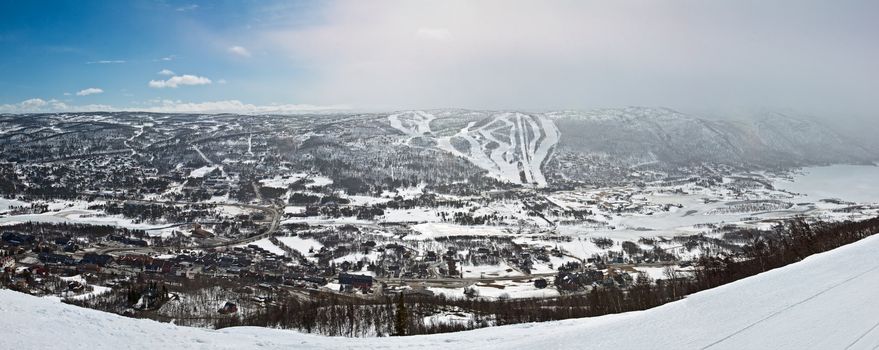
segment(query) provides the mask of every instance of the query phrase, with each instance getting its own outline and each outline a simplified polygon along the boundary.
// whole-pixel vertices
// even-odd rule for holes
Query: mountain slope
[[[456,110],[408,111],[389,115],[387,121],[391,128],[400,134],[403,142],[415,147],[433,147],[466,161],[485,171],[487,175],[506,182],[541,187],[560,179],[599,183],[611,181],[626,182],[632,170],[640,168],[674,172],[681,169],[709,164],[748,168],[781,168],[842,163],[859,164],[874,162],[879,156],[855,142],[815,122],[790,117],[780,113],[762,113],[743,120],[702,118],[663,108],[628,107],[624,108],[536,113]]]
[[[879,345],[879,303],[875,303],[875,291],[879,284],[879,236],[873,236],[856,243],[808,258],[801,262],[693,295],[686,299],[644,311],[585,319],[497,327],[457,333],[423,336],[361,339],[331,338],[286,331],[247,327],[231,328],[218,331],[174,326],[146,320],[137,320],[62,304],[0,289],[0,349],[37,349],[54,347],[100,349],[212,348],[383,349],[415,348],[420,349],[510,349],[557,348],[676,349],[870,349]]]
[[[559,132],[553,123],[543,116],[511,112],[471,113],[473,112],[453,113],[446,111],[439,116],[423,111],[408,111],[387,116],[391,126],[410,138],[408,142],[420,137],[430,137],[436,132],[435,144],[440,149],[467,160],[478,167],[487,171],[488,175],[508,182],[541,186],[546,186],[547,182],[541,168],[558,140]],[[437,125],[436,129],[432,128],[431,122],[438,119],[446,125]],[[467,122],[462,128],[460,121]]]

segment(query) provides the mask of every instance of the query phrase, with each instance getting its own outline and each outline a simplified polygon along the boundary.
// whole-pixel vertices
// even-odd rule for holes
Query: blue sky
[[[737,1],[448,0],[214,1],[23,1],[1,0],[0,11],[0,112],[123,110],[203,112],[291,112],[301,110],[348,108],[370,110],[417,108],[572,109],[630,106],[663,106],[688,111],[726,111],[747,108],[786,108],[816,114],[874,115],[876,94],[879,89],[879,25],[879,2],[866,0],[822,1],[813,0]]]
[[[34,98],[60,101],[69,106],[100,105],[131,107],[154,105],[156,100],[199,101],[239,100],[258,105],[297,103],[296,89],[278,88],[294,86],[311,78],[307,67],[297,66],[291,57],[256,50],[248,46],[256,32],[282,25],[286,28],[316,24],[321,19],[314,2],[221,1],[203,2],[181,1],[2,1],[0,5],[0,43],[4,49],[0,62],[0,104],[12,104]],[[185,75],[200,77],[201,85],[180,85],[162,88],[150,87],[150,81],[163,81]]]

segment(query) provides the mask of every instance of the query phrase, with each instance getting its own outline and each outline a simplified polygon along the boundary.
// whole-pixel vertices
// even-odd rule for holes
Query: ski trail
[[[490,121],[474,129],[477,122],[471,121],[454,135],[436,139],[438,148],[463,158],[480,168],[488,171],[489,176],[513,183],[539,187],[545,187],[547,183],[541,168],[559,139],[559,131],[553,122],[544,116],[536,116],[513,112],[506,112],[489,116]],[[410,137],[423,136],[431,131],[429,124],[436,116],[419,111],[409,111],[388,116],[390,125]],[[466,143],[466,152],[457,149],[451,144],[453,137]],[[499,139],[500,134],[508,135],[506,140]],[[492,149],[488,145],[497,145]]]
[[[430,132],[431,133],[430,122],[436,118],[434,115],[421,111],[408,111],[405,112],[389,115],[388,120],[391,126],[396,129],[411,137],[418,137]]]

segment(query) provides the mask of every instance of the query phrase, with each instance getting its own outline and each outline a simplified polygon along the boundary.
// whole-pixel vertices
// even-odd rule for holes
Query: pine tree
[[[407,326],[409,317],[407,308],[405,304],[403,292],[401,291],[397,304],[395,316],[395,335],[400,336],[406,335]]]

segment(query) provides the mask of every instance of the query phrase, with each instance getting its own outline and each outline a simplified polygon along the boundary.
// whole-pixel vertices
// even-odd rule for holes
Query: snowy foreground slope
[[[137,320],[62,304],[0,289],[0,349],[75,348],[101,349],[258,348],[319,349],[375,348],[462,349],[606,348],[625,349],[871,349],[879,345],[879,304],[876,300],[879,279],[879,235],[829,252],[811,257],[802,262],[694,295],[686,299],[650,310],[588,319],[498,327],[458,333],[411,337],[356,339],[323,337],[288,331],[246,327],[226,329],[218,331],[181,327],[145,320]]]

